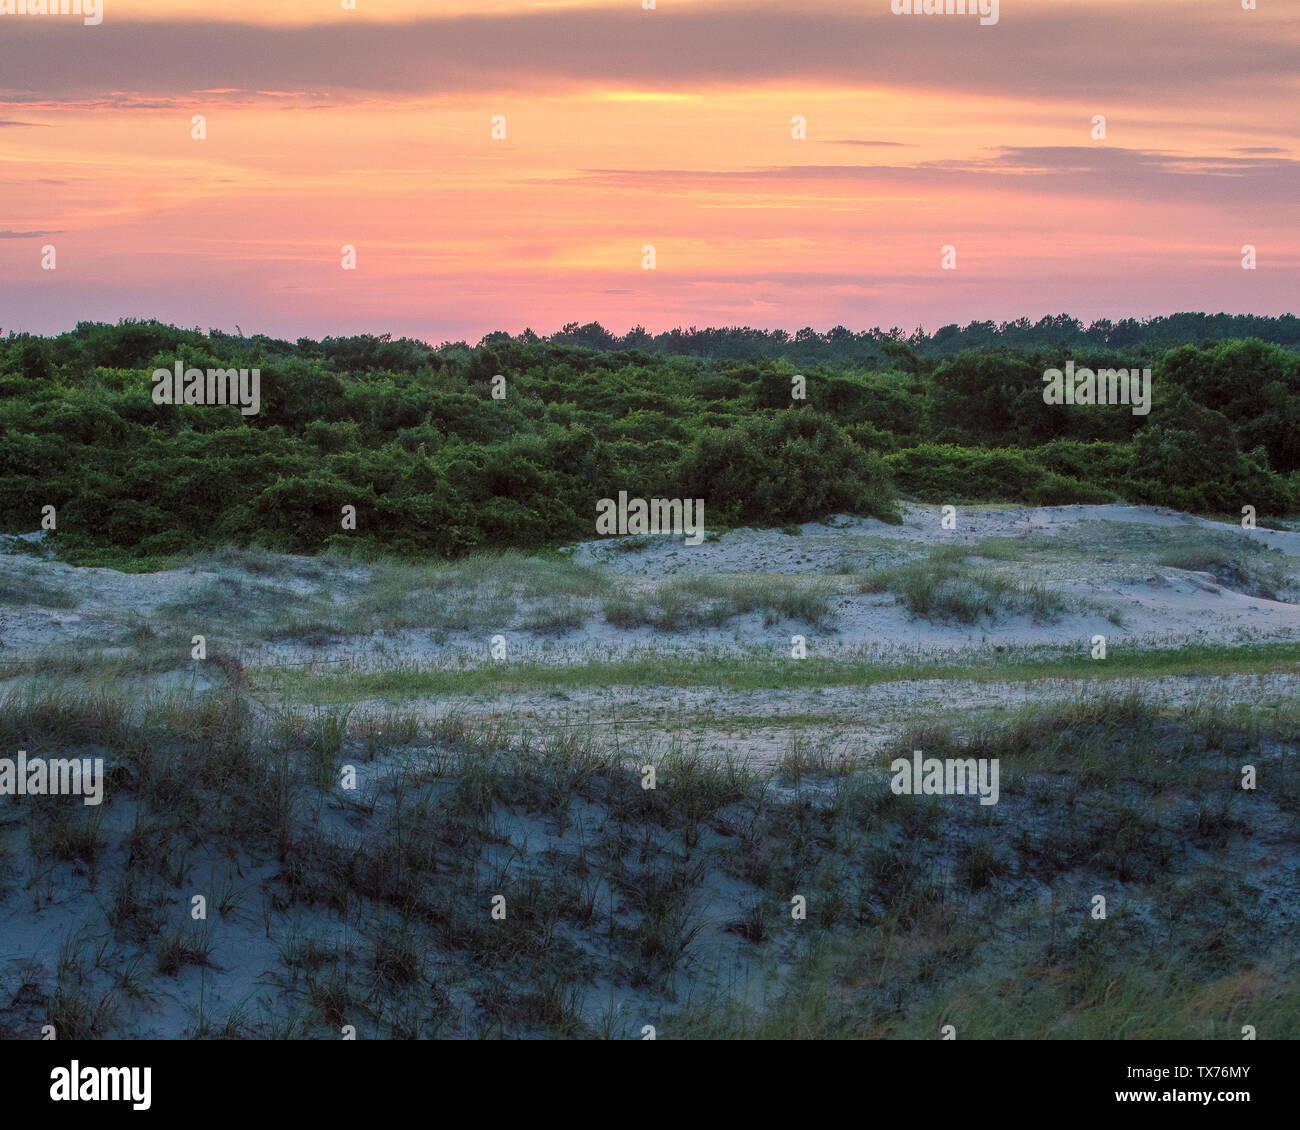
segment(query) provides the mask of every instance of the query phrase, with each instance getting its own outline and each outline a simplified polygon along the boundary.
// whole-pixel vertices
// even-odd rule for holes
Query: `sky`
[[[1070,313],[1085,320],[1197,311],[1272,314],[1298,311],[1300,294],[1300,0],[1095,0],[1001,0],[995,25],[970,15],[894,14],[890,0],[657,0],[651,11],[639,0],[354,0],[126,0],[102,0],[102,19],[12,12],[17,0],[0,0],[0,331],[59,332],[81,321],[155,317],[175,324],[287,337],[389,332],[437,342],[597,321],[614,331],[699,326],[903,328]],[[1256,269],[1242,269],[1244,246],[1255,247]],[[355,269],[344,269],[343,246],[355,247]]]

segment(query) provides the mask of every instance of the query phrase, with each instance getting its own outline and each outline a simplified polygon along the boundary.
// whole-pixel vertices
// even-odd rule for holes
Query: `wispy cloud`
[[[852,139],[829,139],[830,144],[865,147],[907,147],[906,143],[893,141]]]
[[[347,19],[294,27],[187,20],[121,20],[90,29],[71,24],[15,23],[0,41],[0,74],[6,87],[51,98],[81,98],[117,92],[168,94],[209,89],[266,90],[268,74],[275,76],[275,91],[372,92],[411,94],[590,89],[599,86],[666,90],[748,87],[787,82],[853,88],[930,89],[1103,102],[1138,96],[1166,103],[1246,92],[1255,106],[1296,92],[1295,55],[1300,34],[1294,21],[1220,8],[1170,8],[1160,5],[1036,5],[1009,12],[995,30],[964,21],[894,18],[884,4],[868,9],[857,3],[832,9],[703,7],[658,12],[650,19],[637,7],[512,12],[379,23]],[[70,62],[51,68],[51,56]]]
[[[1300,196],[1300,161],[1284,158],[1253,158],[1218,156],[1184,156],[1121,148],[1045,147],[1004,147],[985,158],[937,161],[892,165],[787,165],[725,170],[675,169],[592,169],[573,174],[568,181],[591,186],[664,192],[681,185],[732,193],[739,183],[794,185],[821,182],[840,186],[854,182],[862,188],[921,193],[978,189],[982,193],[1007,193],[1076,195],[1096,199],[1183,201],[1227,205],[1236,202],[1254,205],[1292,200]]]
[[[135,315],[230,325],[236,320],[287,336],[389,328],[435,339],[576,320],[662,328],[698,320],[776,325],[917,324],[1056,311],[1124,316],[1200,308],[1276,312],[1293,302],[1300,147],[1295,141],[1300,25],[1280,2],[1246,13],[1232,0],[1192,5],[1182,0],[1006,0],[996,28],[969,20],[892,17],[887,0],[697,0],[645,10],[630,0],[385,0],[383,20],[311,0],[233,0],[218,20],[195,19],[203,0],[169,0],[165,18],[146,0],[120,0],[99,28],[61,20],[0,22],[0,125],[5,125],[6,231],[0,278],[0,308],[30,328],[66,328],[69,318]],[[35,248],[58,234],[59,270],[45,271]],[[1242,271],[1240,247],[1258,245],[1259,270]],[[358,246],[358,270],[340,269],[341,245]],[[939,249],[958,246],[960,270],[942,270]],[[509,140],[493,140],[489,121],[508,115]],[[657,270],[642,270],[642,246],[658,247]],[[1095,114],[1106,115],[1110,136],[1090,140]],[[191,137],[191,114],[207,116],[207,138]],[[806,140],[790,130],[795,114],[807,121]]]

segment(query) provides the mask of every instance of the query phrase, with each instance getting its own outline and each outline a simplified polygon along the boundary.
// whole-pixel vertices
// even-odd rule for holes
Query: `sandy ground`
[[[1067,595],[1089,598],[1096,606],[1047,625],[1022,617],[974,626],[919,620],[887,594],[841,594],[835,599],[831,621],[820,633],[793,621],[768,628],[759,614],[739,616],[720,627],[665,633],[649,627],[622,629],[605,621],[596,608],[581,628],[564,632],[527,632],[519,627],[531,609],[522,606],[518,622],[484,623],[480,633],[453,632],[435,648],[416,629],[385,635],[385,657],[458,664],[483,648],[485,636],[509,631],[513,656],[563,664],[614,651],[788,644],[786,627],[830,648],[868,644],[898,648],[963,650],[992,643],[1033,645],[1103,634],[1161,644],[1300,638],[1300,603],[1283,603],[1233,591],[1206,573],[1133,562],[1131,540],[1116,548],[1116,532],[1126,527],[1202,529],[1240,537],[1281,552],[1293,568],[1300,559],[1300,531],[1249,530],[1154,507],[1104,506],[962,510],[955,532],[942,529],[936,507],[908,507],[902,526],[845,516],[803,525],[798,538],[773,530],[738,529],[695,547],[665,537],[633,551],[619,551],[616,538],[590,541],[573,546],[573,560],[619,576],[626,592],[673,575],[837,576],[912,560],[921,549],[947,544],[973,545],[986,538],[1055,539],[1074,533],[1076,556],[1015,569],[1015,573]],[[73,588],[80,602],[75,611],[0,603],[6,618],[2,640],[11,651],[26,652],[65,642],[108,644],[126,616],[148,620],[160,606],[190,601],[204,587],[230,580],[229,573],[195,568],[135,574],[42,561],[38,576],[49,584]],[[319,647],[267,646],[247,657],[254,663],[322,659]],[[346,600],[348,586],[365,578],[365,567],[335,566],[330,581],[336,600]],[[313,581],[289,575],[254,580],[301,596],[317,588]],[[363,637],[332,646],[329,658],[360,657],[373,650]],[[31,558],[0,554],[0,573],[19,578],[32,568]],[[1124,617],[1118,627],[1104,613],[1112,609]]]
[[[938,507],[907,506],[901,526],[844,516],[802,526],[800,537],[774,530],[737,529],[693,547],[664,537],[630,550],[613,540],[593,540],[572,547],[572,560],[616,576],[620,593],[643,592],[675,575],[788,577],[791,586],[822,580],[836,588],[829,615],[816,625],[788,619],[768,625],[759,611],[736,616],[720,626],[667,632],[648,627],[621,628],[605,620],[598,600],[589,601],[582,626],[564,631],[527,631],[523,626],[536,604],[524,600],[505,623],[483,622],[481,630],[434,633],[417,627],[332,640],[326,645],[248,638],[234,641],[244,666],[307,665],[314,671],[399,664],[458,669],[491,665],[490,638],[504,636],[508,662],[566,665],[633,657],[789,658],[793,636],[803,636],[810,657],[870,657],[885,664],[937,660],[947,663],[1017,647],[1088,651],[1099,634],[1110,649],[1300,640],[1300,605],[1237,591],[1207,573],[1151,564],[1167,531],[1204,531],[1258,543],[1294,579],[1300,558],[1300,531],[1245,530],[1155,507],[1108,506],[962,509],[955,530],[943,530]],[[593,726],[616,742],[681,743],[765,763],[778,759],[798,741],[874,750],[915,717],[1006,709],[1081,693],[1077,681],[1038,680],[1027,684],[908,679],[869,686],[735,692],[719,687],[623,686],[402,699],[401,706],[434,716],[451,712],[516,720],[521,726]],[[77,594],[75,610],[14,603],[0,606],[4,619],[0,660],[36,654],[43,648],[124,647],[129,624],[150,621],[162,606],[183,606],[213,586],[238,582],[259,592],[316,593],[342,604],[367,575],[366,567],[334,563],[316,580],[288,568],[279,575],[233,575],[229,568],[190,568],[136,575],[0,555],[0,580],[31,577]],[[845,582],[850,574],[916,560],[927,548],[952,543],[972,546],[988,538],[1012,539],[1026,547],[1023,559],[1004,554],[993,566],[1066,597],[1068,612],[1051,623],[1020,615],[966,624],[919,619],[889,593],[861,593]],[[1262,703],[1296,694],[1296,675],[1138,680],[1124,684],[1171,702],[1198,696]],[[150,688],[165,691],[214,685],[194,664],[149,677]],[[357,710],[385,710],[388,700],[363,700]]]
[[[665,542],[631,554],[614,551],[609,540],[583,542],[576,548],[575,559],[601,563],[611,571],[650,574],[682,569],[694,572],[815,572],[839,558],[855,537],[869,536],[918,545],[952,543],[972,545],[987,537],[1055,536],[1084,523],[1114,522],[1144,526],[1215,530],[1246,536],[1293,556],[1300,556],[1300,531],[1250,530],[1159,507],[1112,504],[1032,508],[1028,507],[960,508],[953,531],[942,529],[940,507],[905,505],[901,526],[848,516],[834,516],[827,524],[807,523],[800,527],[804,537],[796,539],[775,530],[735,530],[715,541],[691,547]]]
[[[1300,559],[1300,532],[1242,529],[1152,507],[1072,506],[1045,509],[993,508],[959,511],[957,531],[942,530],[937,507],[909,507],[902,526],[846,517],[803,525],[801,537],[770,530],[735,530],[694,548],[663,540],[629,552],[597,540],[573,547],[573,560],[617,575],[621,591],[636,592],[677,574],[786,576],[793,583],[903,564],[930,546],[995,538],[1023,539],[1027,554],[1000,566],[1083,603],[1052,624],[1021,616],[969,625],[918,620],[888,594],[837,593],[825,624],[766,623],[758,612],[736,617],[721,627],[668,633],[645,628],[622,630],[606,621],[595,602],[581,627],[560,633],[526,631],[527,604],[505,623],[439,636],[419,628],[339,639],[325,646],[235,638],[245,667],[293,663],[371,667],[397,662],[446,667],[489,665],[488,640],[498,632],[506,636],[510,658],[558,666],[635,655],[789,656],[791,636],[804,635],[810,655],[831,657],[864,652],[886,663],[938,657],[953,663],[1003,647],[1087,647],[1098,633],[1114,648],[1300,639],[1300,604],[1263,599],[1218,582],[1209,574],[1142,562],[1164,531],[1197,529],[1248,538],[1270,548],[1294,578]],[[453,713],[508,720],[527,732],[585,727],[632,755],[676,746],[770,767],[795,749],[857,759],[877,752],[908,727],[939,719],[979,719],[1038,703],[1132,690],[1173,706],[1209,699],[1266,706],[1296,701],[1300,675],[1279,673],[1106,681],[1043,679],[1009,682],[901,678],[865,686],[731,690],[720,686],[610,686],[356,702],[358,714],[397,706],[433,717]],[[51,649],[131,648],[130,629],[216,585],[239,583],[342,601],[368,577],[364,566],[331,565],[323,580],[296,575],[235,575],[229,568],[185,568],[145,575],[82,568],[11,552],[0,555],[0,580],[16,593],[34,581],[75,594],[76,608],[48,608],[16,596],[0,601],[0,664]],[[237,876],[249,899],[214,931],[213,969],[184,968],[140,1005],[139,1037],[174,1036],[196,1026],[201,991],[209,1015],[224,1015],[285,991],[280,949],[294,928],[347,939],[350,930],[324,911],[295,911],[295,922],[277,921],[276,942],[267,937],[255,891],[278,870],[271,865]],[[53,969],[60,940],[78,931],[90,878],[80,871],[71,878],[21,874],[26,894],[0,922],[8,984],[40,979],[29,963]],[[219,677],[182,669],[139,677],[140,690],[165,692],[216,685]],[[710,892],[708,935],[721,946],[721,922],[736,911],[737,891]],[[221,873],[224,862],[196,852],[196,882]],[[107,812],[114,836],[130,827],[132,807],[122,805]],[[45,683],[39,673],[0,680],[0,690]],[[522,843],[540,841],[535,829],[518,828]]]

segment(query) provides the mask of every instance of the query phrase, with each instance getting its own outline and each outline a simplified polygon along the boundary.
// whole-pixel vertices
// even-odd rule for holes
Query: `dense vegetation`
[[[1252,504],[1263,519],[1300,511],[1300,351],[1300,320],[1178,314],[1148,322],[1082,324],[1065,317],[1004,325],[981,323],[904,337],[900,331],[768,333],[736,329],[613,336],[598,326],[570,326],[552,338],[490,334],[478,347],[366,336],[290,342],[178,328],[154,322],[86,323],[53,339],[12,333],[0,342],[0,531],[37,529],[43,505],[57,507],[57,544],[74,561],[136,561],[228,542],[311,552],[342,542],[400,553],[456,555],[481,546],[535,547],[594,535],[595,502],[625,489],[634,497],[703,497],[708,523],[778,525],[847,512],[891,518],[898,495],[934,502],[998,500],[1047,505],[1120,499],[1228,515]],[[1151,366],[1155,403],[1149,416],[1134,416],[1126,407],[1045,406],[1042,373],[1069,360],[1090,368]],[[179,360],[191,368],[260,367],[261,413],[244,418],[235,407],[154,405],[150,374]],[[357,507],[357,531],[340,529],[345,504]],[[790,398],[794,374],[807,377],[807,399]],[[492,399],[493,375],[507,377],[505,399]]]
[[[642,349],[669,354],[728,359],[782,358],[804,364],[820,362],[875,363],[897,356],[901,347],[922,357],[950,357],[964,350],[1002,346],[1014,349],[1079,349],[1100,347],[1125,350],[1147,362],[1177,344],[1204,344],[1251,337],[1274,344],[1300,348],[1300,317],[1182,313],[1151,319],[1097,320],[1087,326],[1066,314],[1041,317],[1036,323],[1025,317],[1012,322],[974,321],[963,327],[951,323],[928,335],[921,327],[909,333],[898,327],[854,332],[840,325],[822,334],[807,326],[793,334],[783,330],[766,331],[745,327],[677,329],[652,336],[640,326],[620,337],[596,323],[567,325],[549,341],[603,350]],[[540,341],[527,329],[518,340]],[[494,334],[485,340],[508,339],[508,334]]]
[[[0,964],[0,1038],[26,1038],[53,1023],[59,1039],[140,1038],[174,1000],[170,1022],[191,1038],[335,1038],[346,1023],[368,1038],[639,1038],[649,1022],[661,1038],[936,1039],[946,1023],[972,1039],[1234,1039],[1246,1022],[1273,1039],[1300,1036],[1300,1007],[1285,861],[1294,853],[1297,711],[1272,709],[1265,721],[1203,702],[1162,711],[1136,695],[1099,694],[973,725],[926,720],[861,762],[793,749],[770,779],[728,760],[679,750],[649,755],[660,784],[644,790],[640,769],[578,728],[544,739],[502,719],[486,723],[392,709],[372,718],[283,707],[271,721],[235,678],[216,696],[151,699],[42,693],[0,701],[0,738],[6,746],[104,756],[125,821],[70,797],[37,797],[14,808],[0,842],[61,892],[41,901],[53,955]],[[1004,768],[997,819],[971,799],[893,794],[884,766],[918,746],[945,758],[997,757]],[[18,866],[0,869],[0,903],[16,909],[31,899]],[[1236,787],[1235,765],[1258,762],[1271,784],[1257,793]],[[190,919],[190,891],[211,892],[208,918]],[[339,786],[341,765],[366,767],[357,791]],[[1110,903],[1104,920],[1089,913],[1098,892]],[[791,917],[792,894],[806,900],[806,919]]]

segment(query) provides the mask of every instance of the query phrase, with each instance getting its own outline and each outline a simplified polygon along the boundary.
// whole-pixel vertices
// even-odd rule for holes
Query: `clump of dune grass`
[[[766,626],[773,626],[785,618],[816,625],[823,622],[829,614],[833,588],[821,579],[732,576],[688,576],[669,580],[645,592],[608,598],[604,604],[604,618],[620,627],[648,626],[670,632],[702,627],[718,627],[734,617],[761,611]]]
[[[421,563],[386,557],[354,563],[337,554],[308,559],[261,550],[225,548],[194,559],[193,568],[217,571],[221,576],[182,598],[159,605],[156,618],[177,632],[211,633],[214,624],[231,633],[276,642],[294,641],[321,648],[347,637],[419,628],[443,640],[449,632],[480,630],[486,625],[502,626],[522,619],[526,631],[561,631],[582,625],[588,612],[585,604],[607,592],[609,579],[597,569],[577,564],[563,554],[530,555],[516,551],[474,554],[452,562]]]
[[[452,562],[429,565],[382,558],[368,566],[364,579],[349,583],[347,603],[340,603],[323,594],[299,605],[285,621],[268,627],[265,634],[274,639],[304,638],[324,643],[340,636],[421,628],[438,634],[482,629],[485,625],[502,626],[523,615],[527,630],[556,631],[579,626],[586,617],[582,600],[595,598],[605,592],[609,580],[597,570],[575,563],[562,555],[535,556],[509,551],[474,555]]]
[[[80,599],[72,590],[52,583],[44,579],[42,573],[49,571],[39,564],[25,563],[16,568],[10,567],[0,570],[0,604],[18,607],[31,606],[60,610],[74,609],[79,605]]]
[[[33,817],[29,824],[29,848],[34,858],[95,863],[105,841],[102,832],[103,812],[99,806],[83,806],[79,798],[52,797],[33,799]]]
[[[66,976],[60,978],[52,998],[49,1017],[59,1039],[72,1040],[102,1039],[108,1034],[118,1009],[117,994],[112,991],[96,992],[72,977]]]
[[[543,633],[559,633],[580,628],[585,624],[588,613],[587,606],[580,600],[569,596],[550,597],[540,602],[524,615],[521,625],[527,631]]]
[[[1270,600],[1294,600],[1296,593],[1296,578],[1280,551],[1250,540],[1248,534],[1237,535],[1213,530],[1180,531],[1165,542],[1165,546],[1155,558],[1155,563],[1189,571],[1208,573],[1221,585],[1244,594]]]
[[[896,567],[864,574],[858,579],[859,591],[868,593],[889,592],[915,616],[923,619],[974,624],[982,618],[993,620],[1008,616],[1027,615],[1038,621],[1053,622],[1061,618],[1068,606],[1062,595],[1037,584],[1015,580],[993,567],[969,564],[968,558],[977,551],[958,546],[944,546],[930,552],[926,558]]]
[[[619,752],[582,727],[543,731],[447,714],[432,722],[394,710],[316,710],[252,700],[230,685],[216,693],[143,701],[37,696],[0,700],[0,742],[101,751],[112,773],[103,819],[89,837],[70,807],[21,805],[0,826],[0,847],[27,834],[36,884],[69,878],[51,926],[66,933],[56,970],[0,971],[0,1025],[30,1028],[56,1014],[60,1034],[125,1035],[150,1022],[149,1001],[189,975],[215,992],[239,928],[268,943],[239,951],[258,978],[261,1017],[235,1006],[215,1022],[202,1010],[194,1035],[335,1036],[344,1024],[383,1038],[635,1035],[648,1022],[675,1036],[930,1036],[949,1020],[971,1035],[1117,1035],[1129,1019],[1143,1031],[1185,1037],[1219,1033],[1243,1000],[1282,1035],[1296,1034],[1294,992],[1275,993],[1267,976],[1228,991],[1223,985],[1242,968],[1287,972],[1288,952],[1276,909],[1259,895],[1289,826],[1283,797],[1296,751],[1277,747],[1285,728],[1213,700],[1160,709],[1133,695],[1089,695],[1001,718],[929,722],[902,736],[897,753],[1001,758],[1001,799],[993,812],[967,797],[894,795],[882,765],[835,759],[797,744],[775,777],[699,751]],[[1250,794],[1237,787],[1243,762],[1259,765],[1262,788]],[[200,926],[188,917],[192,894],[205,893],[210,915]],[[1100,891],[1111,901],[1107,921],[1092,919],[1088,901]],[[366,766],[355,790],[342,783],[340,765]],[[1270,837],[1269,853],[1240,850],[1252,835]],[[28,894],[0,891],[0,913]],[[1116,1020],[1114,993],[1134,1011]],[[966,1007],[972,994],[991,1015]]]
[[[285,554],[254,546],[246,548],[226,546],[201,554],[192,560],[192,565],[199,569],[243,572],[265,577],[291,577],[306,580],[324,580],[340,567],[340,563],[327,556],[314,557]]]
[[[58,678],[78,679],[80,688],[93,681],[110,682],[115,679],[133,675],[155,674],[180,669],[191,662],[188,637],[171,640],[160,636],[137,636],[122,646],[108,647],[88,647],[83,644],[62,643],[45,645],[32,650],[0,650],[0,673],[3,677],[36,676],[43,680]]]
[[[240,630],[259,624],[277,623],[302,603],[291,590],[279,585],[235,576],[211,581],[179,599],[162,603],[156,610],[156,620],[184,629],[204,627],[210,631],[213,624]]]

